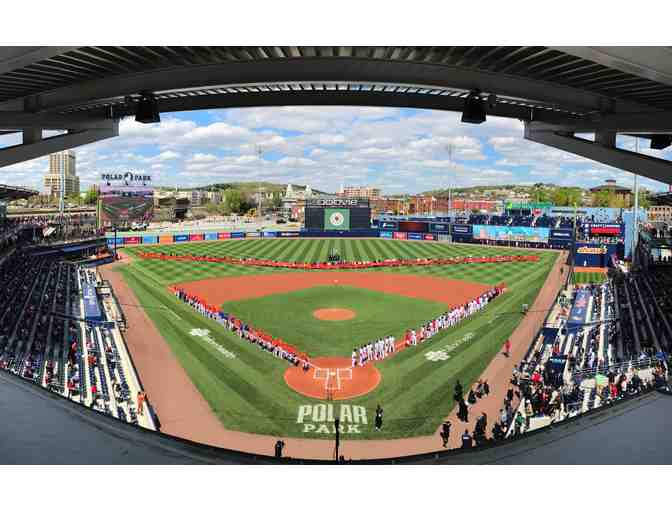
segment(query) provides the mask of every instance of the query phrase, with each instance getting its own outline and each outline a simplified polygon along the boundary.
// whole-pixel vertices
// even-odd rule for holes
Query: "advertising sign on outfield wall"
[[[189,236],[189,240],[192,241],[203,241],[204,239],[204,234],[190,234]]]
[[[463,225],[453,224],[451,229],[453,235],[460,235],[471,236],[473,231],[472,230],[472,225]]]
[[[572,229],[552,229],[549,236],[551,240],[568,241],[572,240]]]
[[[381,230],[389,230],[393,231],[398,229],[398,223],[393,221],[379,221],[378,226]]]
[[[427,240],[432,241],[436,240],[436,235],[432,234],[425,234],[424,236],[424,240]]]
[[[173,236],[174,240],[174,242],[187,242],[189,239],[189,235],[187,234],[177,234]]]
[[[207,241],[217,240],[218,238],[218,234],[215,232],[209,232],[204,234],[204,240]]]
[[[245,238],[245,232],[231,232],[231,236],[229,236],[233,239],[234,238],[242,239],[240,238]]]
[[[393,234],[393,238],[396,239],[407,239],[407,233],[405,232],[394,232]]]
[[[158,243],[158,236],[143,236],[142,240],[142,244],[154,244]]]
[[[124,244],[129,244],[134,245],[141,244],[142,242],[142,238],[138,236],[132,236],[130,237],[125,237]]]
[[[423,240],[425,234],[413,232],[409,232],[406,237],[410,240]]]
[[[221,240],[222,239],[230,239],[231,237],[231,232],[220,232],[216,235],[218,236],[217,238]]]
[[[253,232],[247,232],[246,234],[246,238],[257,238],[262,237],[261,233],[256,231],[251,231]]]
[[[280,231],[282,232],[278,232],[278,236],[281,237],[299,237],[299,232],[297,231]]]
[[[440,233],[448,233],[449,231],[450,224],[446,223],[431,223],[430,226],[430,231]]]
[[[174,242],[174,239],[172,235],[168,235],[166,236],[160,236],[159,239],[159,243],[162,244],[170,244]]]
[[[262,232],[262,237],[269,238],[274,238],[278,236],[278,233],[274,231],[266,231]]]
[[[392,239],[394,233],[390,231],[382,231],[378,233],[381,238],[385,238]]]

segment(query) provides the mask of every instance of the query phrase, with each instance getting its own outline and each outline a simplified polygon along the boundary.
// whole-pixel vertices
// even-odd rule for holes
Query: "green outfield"
[[[301,406],[321,403],[294,392],[284,383],[283,376],[288,364],[241,340],[179,302],[166,288],[169,284],[203,279],[274,273],[289,270],[218,264],[137,259],[118,268],[197,387],[226,428],[264,434],[303,437],[328,437],[316,430],[307,431],[300,414]],[[383,378],[374,392],[344,403],[365,407],[369,422],[345,437],[350,439],[406,437],[433,433],[453,407],[452,392],[456,378],[466,387],[476,380],[521,319],[521,304],[533,302],[557,256],[556,252],[537,252],[542,259],[538,262],[391,268],[369,270],[434,276],[492,285],[504,282],[509,290],[494,301],[482,312],[412,349],[408,349],[377,365]],[[374,339],[382,334],[415,326],[443,311],[445,305],[358,289],[344,287],[328,291],[312,288],[287,294],[227,303],[225,308],[255,325],[281,335],[286,342],[304,345],[310,354],[346,355],[351,345],[350,337]],[[132,254],[142,250],[217,256],[224,255],[294,261],[326,261],[327,254],[335,247],[346,260],[370,260],[388,258],[402,258],[529,254],[523,250],[425,242],[411,242],[368,239],[257,239],[126,248],[126,252]],[[345,306],[356,311],[361,319],[335,324],[311,319],[309,311],[318,307]],[[373,411],[379,402],[385,407],[385,428],[376,433],[372,426]]]
[[[573,280],[574,284],[596,284],[603,283],[607,281],[607,274],[603,272],[574,272],[573,276]]]

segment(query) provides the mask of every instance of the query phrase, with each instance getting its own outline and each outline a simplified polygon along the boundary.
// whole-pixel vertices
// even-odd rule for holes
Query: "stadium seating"
[[[535,217],[534,223],[533,221],[532,226],[542,228],[555,228],[556,224],[556,219],[545,215]]]
[[[29,255],[23,252],[15,252],[0,261],[0,367],[34,383],[95,409],[128,422],[154,428],[150,413],[145,413],[141,423],[132,397],[141,389],[119,331],[108,322],[102,323],[84,322],[81,282],[97,283],[95,271],[83,268],[52,255]],[[92,389],[95,385],[97,395],[94,401]]]
[[[514,371],[512,382],[521,396],[516,409],[508,421],[507,436],[528,431],[571,416],[597,408],[605,404],[663,382],[666,371],[671,335],[669,315],[672,310],[672,272],[668,271],[664,274],[642,272],[614,279],[603,284],[584,286],[589,292],[588,308],[585,322],[577,329],[567,327],[568,313],[578,295],[575,288],[568,302],[562,297],[547,319],[546,332],[535,339],[524,359]],[[516,412],[526,417],[528,408],[525,403],[529,398],[532,411],[528,427],[512,427]],[[551,358],[567,360],[560,378],[553,371]],[[559,404],[549,405],[555,398]]]

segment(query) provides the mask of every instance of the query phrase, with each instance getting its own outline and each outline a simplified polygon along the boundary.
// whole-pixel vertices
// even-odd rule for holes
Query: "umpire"
[[[282,458],[283,449],[285,445],[285,442],[279,439],[275,444],[275,458],[278,459]]]
[[[381,430],[383,423],[383,408],[378,404],[376,409],[375,420],[375,426],[376,430]]]

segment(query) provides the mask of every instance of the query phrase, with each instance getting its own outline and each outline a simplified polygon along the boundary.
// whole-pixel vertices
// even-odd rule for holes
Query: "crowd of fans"
[[[27,230],[33,234],[29,237],[32,244],[49,244],[93,238],[104,235],[104,230],[97,227],[97,215],[93,213],[63,214],[41,214],[9,217],[0,222],[0,243],[4,235],[11,234],[18,235],[19,232]]]
[[[555,329],[540,332],[524,359],[513,368],[508,390],[488,435],[487,431],[488,417],[483,413],[477,416],[472,430],[467,429],[461,436],[462,447],[467,448],[492,440],[498,440],[522,434],[540,427],[655,388],[669,388],[668,345],[667,318],[672,316],[672,272],[659,270],[630,275],[619,282],[628,289],[627,295],[642,296],[642,300],[627,304],[619,302],[619,294],[626,295],[614,282],[583,286],[577,288],[571,298],[561,295],[557,303]],[[457,405],[457,418],[468,424],[470,406],[491,393],[486,382],[480,381],[466,393],[458,381],[455,387],[454,399]],[[569,321],[572,308],[577,298],[584,299],[588,292],[588,312],[584,323],[578,325]],[[440,431],[444,447],[448,445],[451,423],[446,421]],[[639,334],[640,344],[633,342],[635,328],[647,329],[650,320],[652,335]],[[618,348],[622,340],[625,347]]]
[[[80,403],[89,405],[97,410],[132,423],[138,423],[135,407],[131,405],[127,375],[121,364],[116,344],[107,327],[86,323],[84,328],[81,305],[82,296],[80,280],[87,273],[75,264],[63,261],[58,255],[36,255],[16,250],[0,261],[0,368]],[[116,405],[111,406],[110,395],[112,386],[118,386]]]

